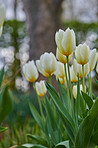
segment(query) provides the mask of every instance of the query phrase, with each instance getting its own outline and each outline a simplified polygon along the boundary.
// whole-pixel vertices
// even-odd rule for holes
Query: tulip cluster
[[[55,39],[57,47],[56,56],[52,53],[49,53],[45,52],[45,53],[41,55],[39,60],[36,60],[36,64],[35,66],[34,61],[31,61],[27,63],[23,66],[23,72],[27,80],[34,83],[35,88],[38,95],[41,97],[45,95],[47,91],[44,81],[36,82],[34,82],[38,79],[39,73],[38,75],[38,71],[44,76],[49,78],[50,79],[53,74],[55,75],[57,80],[59,80],[61,84],[65,85],[66,82],[67,87],[67,91],[69,99],[69,109],[72,105],[74,109],[74,100],[73,98],[77,99],[77,92],[76,94],[77,89],[76,85],[72,87],[72,82],[75,83],[76,83],[81,80],[82,80],[82,84],[80,88],[80,92],[82,89],[85,93],[86,89],[85,82],[85,78],[88,74],[88,78],[90,82],[91,80],[91,74],[90,76],[91,71],[95,68],[96,62],[97,60],[98,62],[98,54],[96,51],[96,49],[90,50],[89,46],[86,43],[82,44],[81,44],[76,47],[76,41],[75,34],[73,30],[68,28],[68,29],[64,31],[60,29],[55,35]],[[69,63],[72,59],[73,55],[75,55],[75,58],[73,59],[73,63],[70,67]],[[97,63],[96,70],[98,73],[98,65]],[[89,86],[91,92],[91,86]],[[71,104],[70,101],[70,96],[71,98]],[[88,84],[91,85],[91,82]],[[50,81],[49,81],[50,83],[52,82]]]

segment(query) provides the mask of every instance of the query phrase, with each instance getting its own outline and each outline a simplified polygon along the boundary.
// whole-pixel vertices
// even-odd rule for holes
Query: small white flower
[[[45,85],[45,82],[41,80],[40,82],[36,82],[35,85],[36,90],[38,95],[40,96],[44,96],[47,91],[47,89]]]

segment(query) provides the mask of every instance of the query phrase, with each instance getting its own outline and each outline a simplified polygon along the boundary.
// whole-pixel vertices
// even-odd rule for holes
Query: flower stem
[[[51,75],[49,75],[48,79],[50,84],[52,85]]]
[[[36,92],[36,94],[37,96],[40,109],[40,112],[43,119],[44,119],[44,114],[43,113],[42,106],[40,98],[37,93],[35,86],[35,83],[33,83],[33,86]]]
[[[89,74],[90,78],[90,95],[92,98],[92,84],[91,73]]]
[[[84,72],[84,65],[82,65],[82,68],[83,78],[82,84],[83,88],[84,93],[85,91],[85,85]]]
[[[71,114],[71,108],[70,97],[69,88],[67,75],[66,64],[64,64],[65,72],[66,81],[67,85],[67,89],[68,99],[68,106],[70,114]]]
[[[67,57],[67,65],[69,78],[69,83],[70,87],[71,97],[72,109],[75,114],[74,109],[74,102],[73,98],[72,87],[70,74],[69,64],[68,55]]]

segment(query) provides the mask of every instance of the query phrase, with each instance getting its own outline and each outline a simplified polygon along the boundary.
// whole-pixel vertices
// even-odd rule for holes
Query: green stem
[[[84,72],[84,65],[82,65],[82,68],[83,78],[82,84],[83,88],[84,93],[85,91],[85,85]]]
[[[89,74],[90,76],[90,95],[92,98],[92,84],[91,73]]]
[[[52,85],[51,75],[49,75],[48,79],[50,84]]]
[[[67,89],[68,99],[68,106],[70,114],[71,114],[71,108],[70,97],[69,88],[67,75],[66,64],[64,64],[65,72],[66,81],[67,85]]]
[[[88,81],[88,87],[89,89],[88,92],[90,96],[90,78],[89,74],[87,75]]]
[[[43,113],[42,106],[40,98],[37,93],[35,86],[35,83],[33,83],[33,86],[36,92],[36,94],[37,96],[40,109],[41,116],[43,117],[44,120],[44,114]]]
[[[69,78],[69,83],[70,87],[71,97],[72,109],[74,113],[74,102],[73,98],[72,87],[70,74],[69,64],[68,55],[67,58],[67,65]]]

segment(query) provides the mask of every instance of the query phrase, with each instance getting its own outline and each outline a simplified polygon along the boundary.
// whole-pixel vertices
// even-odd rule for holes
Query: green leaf
[[[76,104],[75,102],[75,109],[76,121],[77,126],[78,124],[78,120],[79,110],[80,98],[80,83],[79,76],[78,74],[78,78],[77,91],[77,98],[75,100]]]
[[[98,128],[96,132],[93,132],[95,133],[91,136],[90,143],[96,145],[94,146],[98,145]]]
[[[59,111],[61,116],[62,116],[63,121],[65,124],[67,131],[68,137],[69,135],[72,141],[73,143],[74,141],[75,135],[75,131],[76,129],[75,124],[73,120],[64,106],[59,97],[55,90],[51,85],[47,83],[46,86],[49,93],[56,106]]]
[[[90,110],[91,106],[92,108],[93,102],[93,101],[91,97],[85,93],[86,92],[81,91],[84,99],[88,106]]]
[[[7,115],[13,110],[12,96],[12,94],[10,90],[9,90],[8,86],[6,86],[3,91],[2,98],[1,96],[2,101],[1,99],[0,103],[1,101],[0,106],[0,123],[4,120]]]
[[[24,144],[20,146],[15,147],[18,148],[49,148],[38,144]]]
[[[4,73],[4,66],[0,72],[0,89],[2,84]]]
[[[32,114],[37,123],[38,123],[43,131],[44,133],[44,123],[40,115],[32,103],[29,101],[29,106]]]
[[[95,78],[94,78],[97,85],[98,85],[98,80]]]
[[[75,144],[75,148],[89,148],[89,145],[90,139],[92,135],[93,130],[97,120],[98,120],[98,99],[97,99],[92,107],[92,108],[89,115],[86,117],[80,125],[77,135]]]
[[[35,135],[29,134],[26,135],[40,144],[46,146],[48,146],[47,141],[41,137]]]
[[[68,96],[66,91],[64,87],[60,82],[58,79],[58,82],[61,94],[61,97],[65,107],[66,107],[67,111],[69,110],[68,107]]]
[[[48,124],[48,129],[54,144],[56,144],[60,141],[61,137],[58,127],[57,122],[56,115],[58,114],[54,114],[54,109],[56,109],[55,106],[51,106],[54,105],[52,103],[54,102],[51,103],[47,97],[46,95],[45,97],[46,106],[47,118],[48,122],[47,126]],[[53,107],[55,108],[52,108]]]
[[[69,145],[69,141],[67,140],[62,142],[61,142],[56,145],[55,148],[70,148]]]
[[[0,133],[1,133],[8,129],[7,127],[0,127]]]

